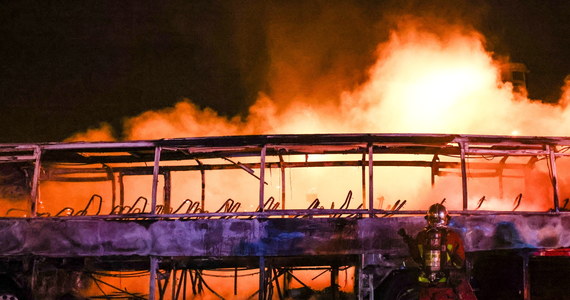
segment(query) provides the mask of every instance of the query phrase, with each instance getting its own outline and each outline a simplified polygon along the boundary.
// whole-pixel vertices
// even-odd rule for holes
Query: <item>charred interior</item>
[[[233,136],[120,142],[17,144],[0,144],[0,234],[2,290],[23,299],[59,299],[64,296],[93,299],[193,299],[212,298],[307,299],[383,299],[414,275],[402,271],[409,253],[397,230],[416,232],[424,226],[424,214],[430,203],[445,203],[452,216],[450,225],[462,235],[468,257],[467,271],[479,299],[550,299],[562,292],[555,280],[544,276],[560,265],[568,265],[566,247],[570,247],[570,218],[566,213],[570,191],[565,169],[569,161],[570,138],[417,134],[322,134],[296,135]],[[505,275],[491,268],[501,263]],[[497,289],[497,282],[506,282],[507,288]]]

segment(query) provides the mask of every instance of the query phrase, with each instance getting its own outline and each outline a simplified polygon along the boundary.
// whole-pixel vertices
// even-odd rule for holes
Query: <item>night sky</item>
[[[147,111],[171,106],[185,97],[202,107],[210,107],[225,116],[244,115],[261,92],[271,95],[273,91],[268,79],[272,75],[270,50],[281,35],[289,41],[296,41],[318,62],[312,72],[301,74],[309,78],[330,67],[332,61],[346,60],[343,88],[350,88],[363,80],[367,67],[374,62],[374,48],[386,38],[390,22],[400,14],[427,15],[469,25],[486,35],[488,50],[526,64],[529,69],[529,91],[531,98],[552,102],[558,99],[565,76],[570,73],[570,1],[517,1],[513,0],[461,1],[390,1],[200,1],[25,1],[1,1],[0,6],[0,97],[3,112],[0,120],[0,142],[29,142],[60,141],[73,134],[105,122],[112,124],[120,138],[121,120]]]

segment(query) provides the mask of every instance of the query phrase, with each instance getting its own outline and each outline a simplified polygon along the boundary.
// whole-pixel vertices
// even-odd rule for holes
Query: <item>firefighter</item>
[[[418,280],[420,285],[419,300],[452,299],[476,299],[465,275],[464,268],[465,254],[462,239],[458,233],[448,228],[448,224],[450,217],[447,210],[444,205],[438,203],[431,205],[425,217],[427,221],[427,226],[421,231],[417,235],[415,239],[406,234],[404,230],[400,230],[400,233],[404,238],[408,245],[411,257],[420,267],[420,274]]]

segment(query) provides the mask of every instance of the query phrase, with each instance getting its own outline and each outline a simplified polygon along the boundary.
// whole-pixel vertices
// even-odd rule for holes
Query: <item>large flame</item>
[[[304,93],[283,100],[287,85],[292,84],[286,75],[278,75],[284,81],[280,83],[270,80],[274,86],[281,84],[281,88],[273,88],[273,94],[261,93],[257,101],[250,107],[248,116],[244,118],[237,117],[229,119],[208,108],[200,109],[188,99],[182,101],[169,108],[148,112],[126,119],[122,137],[129,140],[243,134],[360,132],[498,134],[510,135],[514,132],[520,135],[568,135],[567,117],[568,79],[559,105],[545,104],[539,101],[525,98],[513,92],[511,83],[502,83],[500,79],[500,61],[494,60],[492,54],[486,51],[484,38],[478,32],[461,30],[450,25],[447,31],[431,32],[417,22],[406,18],[406,24],[401,24],[391,31],[389,39],[377,47],[377,61],[369,68],[368,79],[358,87],[332,95],[315,87],[309,97]],[[113,140],[109,126],[104,124],[99,132],[95,129],[73,136],[68,140]],[[307,86],[318,85],[322,79],[304,82]],[[290,67],[286,71],[274,73],[295,73]],[[286,68],[281,64],[274,64],[274,68]],[[334,81],[334,76],[327,76],[327,80]]]
[[[408,18],[391,30],[388,40],[377,46],[376,60],[369,68],[367,79],[357,86],[334,94],[323,87],[338,87],[336,80],[342,81],[343,76],[328,73],[324,76],[316,76],[313,82],[306,76],[295,78],[295,68],[281,57],[272,57],[271,93],[261,93],[246,117],[225,118],[209,108],[201,109],[189,100],[184,100],[171,107],[156,111],[149,111],[126,120],[122,138],[129,140],[246,134],[295,133],[344,133],[355,132],[406,133],[455,133],[472,134],[569,135],[569,111],[570,80],[566,81],[565,91],[559,105],[545,104],[514,93],[511,85],[500,81],[500,64],[486,48],[483,36],[475,31],[451,25],[431,29],[421,20]],[[440,184],[432,188],[425,170],[395,170],[379,173],[377,204],[384,209],[399,198],[411,200],[406,208],[417,208],[425,206],[426,201],[439,201],[447,196],[450,208],[460,208],[459,200],[454,202],[448,198],[461,199],[461,186],[458,178],[438,179]],[[506,181],[504,198],[509,202],[502,201],[496,188],[484,180],[470,185],[471,208],[481,196],[487,195],[486,209],[501,209],[512,206],[512,199],[520,192],[533,199],[548,198],[546,170],[540,170],[531,188],[516,180]],[[344,187],[312,179],[322,177],[304,173],[307,179],[288,192],[302,195],[297,203],[290,203],[289,207],[306,208],[305,197],[327,199],[325,206],[330,207],[332,200],[341,203],[348,189],[352,189],[359,200],[358,187]],[[113,140],[112,129],[104,124],[99,130],[95,129],[73,136],[68,140]],[[358,169],[354,173],[340,172],[333,177],[341,182],[358,181],[360,174]],[[180,200],[189,197],[199,198],[198,189],[175,191]],[[288,53],[301,64],[311,64],[310,57],[293,51]],[[209,193],[208,199],[223,199],[240,196],[223,194],[221,189]],[[268,194],[279,198],[279,179],[268,187]],[[223,186],[226,179],[215,175],[209,178],[210,185],[217,181]],[[296,93],[302,85],[310,87],[311,92]],[[278,44],[280,50],[271,52],[276,55],[285,53],[284,45]],[[544,210],[548,206],[541,202],[537,207]],[[244,180],[254,180],[245,173]],[[529,203],[527,208],[538,208]],[[337,66],[334,70],[343,70]]]
[[[445,23],[430,27],[425,19],[405,17],[391,29],[388,40],[377,45],[376,60],[369,68],[367,78],[359,86],[333,94],[319,85],[327,87],[341,86],[342,75],[333,76],[328,68],[325,75],[303,83],[311,87],[309,92],[300,88],[291,62],[284,61],[282,57],[272,57],[271,93],[261,93],[246,117],[225,118],[209,108],[201,109],[189,100],[184,100],[169,108],[146,112],[126,120],[123,135],[126,140],[247,134],[298,133],[345,133],[356,132],[407,133],[443,133],[525,135],[568,135],[570,111],[567,107],[570,83],[567,79],[560,105],[555,105],[529,99],[513,91],[512,84],[501,82],[500,69],[504,61],[497,60],[486,50],[484,37],[472,29]],[[460,183],[453,179],[439,180],[455,182],[431,188],[426,170],[414,170],[394,168],[386,178],[381,177],[387,172],[381,169],[378,199],[386,199],[388,204],[403,198],[433,201],[447,197],[460,198]],[[358,186],[347,187],[342,191],[333,190],[327,182],[318,183],[314,180],[305,180],[289,194],[318,196],[322,199],[342,200],[348,189],[353,190],[358,200]],[[549,198],[548,192],[538,186],[542,185],[548,171],[542,167],[540,183],[536,188],[521,187],[520,181],[507,181],[504,188],[511,192],[503,196],[510,201],[519,193],[534,194],[538,198]],[[76,135],[68,140],[112,139],[112,129],[104,124],[100,130],[94,129]],[[497,189],[473,181],[470,192],[474,198],[500,194]],[[307,64],[299,50],[284,50],[287,45],[276,43],[278,48],[272,54],[301,59],[302,64]],[[234,198],[221,190],[208,196],[218,199]],[[340,172],[334,178],[359,178],[358,173]],[[275,182],[268,192],[278,198],[280,185]],[[306,80],[308,71],[303,71],[304,65],[299,65],[300,77]],[[224,177],[215,175],[211,182],[225,183]],[[301,208],[307,206],[304,200],[289,204]],[[180,198],[189,193],[194,197],[199,198],[194,190],[181,192]],[[334,63],[332,70],[344,71]],[[411,184],[409,178],[422,178]],[[419,208],[425,201],[416,201]],[[488,209],[501,207],[496,203]],[[415,207],[412,200],[408,208]],[[246,175],[244,180],[252,180]]]

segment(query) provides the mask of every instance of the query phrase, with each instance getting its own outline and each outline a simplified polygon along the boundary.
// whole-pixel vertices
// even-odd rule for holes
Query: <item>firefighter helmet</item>
[[[428,221],[428,225],[438,227],[442,226],[446,226],[450,218],[450,217],[447,210],[444,205],[437,203],[430,206],[427,212],[426,219]]]

